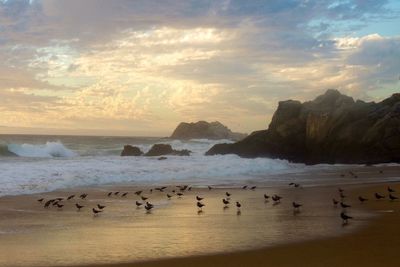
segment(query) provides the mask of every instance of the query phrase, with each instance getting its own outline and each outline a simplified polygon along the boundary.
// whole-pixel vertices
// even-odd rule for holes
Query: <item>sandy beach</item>
[[[400,191],[400,184],[386,181],[381,183],[364,184],[362,178],[378,175],[378,168],[362,167],[356,170],[361,177],[353,184],[344,185],[346,197],[344,201],[353,206],[346,211],[355,218],[347,225],[343,226],[339,215],[342,209],[332,205],[332,197],[339,199],[338,186],[271,187],[261,184],[254,190],[243,189],[238,185],[227,187],[216,187],[211,190],[203,187],[193,187],[191,191],[185,191],[183,197],[173,196],[169,201],[165,193],[178,189],[173,185],[168,185],[166,192],[150,191],[149,187],[127,186],[93,187],[31,195],[2,197],[0,203],[0,266],[204,266],[262,266],[267,263],[273,266],[361,266],[376,266],[381,263],[396,267],[398,262],[390,257],[399,246],[396,222],[399,216],[400,202],[384,200],[376,201],[373,197],[374,191],[387,195],[386,189],[388,185]],[[61,201],[65,206],[60,209],[55,207],[44,209],[43,204],[36,201],[40,198],[49,199],[59,197],[65,198],[72,194],[78,195],[73,199]],[[136,208],[135,201],[140,199],[134,192],[140,189],[155,207],[150,214],[142,208]],[[385,167],[382,176],[382,180],[395,180],[399,167]],[[263,193],[280,195],[284,198],[280,204],[264,200]],[[94,217],[90,209],[98,204],[107,205],[103,213]],[[205,198],[203,211],[199,213],[195,199],[197,195]],[[231,204],[225,209],[222,200],[228,190],[231,194]],[[298,213],[293,211],[292,200],[304,205]],[[360,194],[371,199],[362,205],[357,199]],[[76,200],[79,193],[89,193],[86,200]],[[85,206],[80,213],[76,211],[75,202]],[[237,200],[243,205],[239,211],[234,204]],[[108,193],[117,191],[121,193],[107,197]],[[340,173],[331,171],[329,175],[340,176]],[[125,198],[120,196],[123,192],[130,192]],[[379,255],[375,252],[379,245]],[[311,175],[305,173],[297,175]]]

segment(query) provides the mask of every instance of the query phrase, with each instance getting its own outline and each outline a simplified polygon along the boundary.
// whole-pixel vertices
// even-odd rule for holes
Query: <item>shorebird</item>
[[[299,210],[299,209],[302,205],[302,204],[294,202],[292,202],[292,205],[295,210]]]
[[[269,196],[265,194],[264,195],[265,202],[266,201],[271,197]]]
[[[145,208],[147,212],[148,214],[154,206],[151,204],[147,202],[146,203]]]
[[[153,207],[154,207],[154,205],[148,202],[146,202],[146,206]]]
[[[53,199],[49,199],[51,200],[46,201],[44,205],[44,208],[48,208],[50,205],[51,204],[56,200]]]
[[[88,195],[89,194],[84,193],[79,196],[81,199],[85,199]]]
[[[137,207],[139,207],[144,204],[138,201],[135,202],[137,203],[135,203]]]
[[[202,207],[206,205],[204,204],[199,201],[197,202],[197,206],[201,211],[202,209]]]
[[[121,197],[126,197],[128,193],[129,192],[126,192],[122,194]]]
[[[101,210],[103,210],[106,206],[98,204],[97,203],[97,207]]]
[[[154,189],[160,192],[164,192],[164,188],[160,187],[157,187]]]
[[[395,190],[388,186],[387,189],[389,193],[394,193],[395,191]]]
[[[61,197],[56,198],[57,201],[61,201],[65,198]]]
[[[227,200],[225,199],[222,199],[222,201],[226,208],[227,206],[228,205],[231,203]]]
[[[84,207],[84,206],[77,203],[74,205],[77,207],[78,211],[82,210],[80,209]]]
[[[142,195],[140,194],[144,191],[141,190],[140,191],[136,191],[134,194],[138,195]]]
[[[365,203],[363,202],[368,201],[368,199],[361,196],[358,197],[358,198],[361,203]]]
[[[56,203],[58,204],[55,205],[59,208],[57,209],[63,209],[61,208],[65,205],[63,204]]]
[[[38,202],[42,203],[44,199],[45,198],[41,198],[37,200]]]
[[[167,198],[170,199],[171,199],[172,196],[170,194],[166,194]]]
[[[341,212],[340,217],[342,218],[343,222],[343,224],[347,224],[348,223],[348,219],[353,219],[353,217],[349,216],[344,212]]]
[[[117,195],[121,192],[118,191],[113,193],[115,194],[113,195]]]
[[[249,189],[254,190],[258,187],[254,186],[253,186]]]
[[[76,195],[71,195],[69,196],[68,196],[67,200],[70,200],[74,198],[75,196]]]
[[[344,192],[340,192],[340,195],[341,199],[347,198],[345,197],[347,196],[342,193]]]
[[[196,200],[199,201],[203,200],[204,198],[197,196],[196,195]]]
[[[333,198],[332,201],[334,206],[336,207],[339,202],[339,201]]]
[[[189,186],[188,191],[191,191],[192,189],[192,187],[190,187]]]
[[[345,208],[349,208],[352,206],[347,204],[346,204],[342,202],[340,202],[341,207],[345,209]]]
[[[177,193],[179,199],[180,198],[184,195],[184,194],[180,192]]]
[[[391,201],[397,200],[399,198],[391,194],[389,194],[389,197]]]
[[[385,196],[378,194],[380,193],[375,193],[375,198],[378,200],[385,198]]]
[[[238,202],[236,202],[236,206],[238,209],[239,210],[241,208],[241,204]]]
[[[243,189],[247,189],[247,185],[245,185],[241,188]]]
[[[231,195],[229,192],[225,192],[225,195],[229,198]]]
[[[209,188],[207,189],[212,190],[212,187],[210,186],[207,187]]]
[[[282,197],[275,194],[275,195],[272,196],[272,200],[277,203],[280,203],[280,201],[282,198]]]
[[[106,195],[109,197],[111,197],[111,196],[113,193],[114,192],[110,192]]]
[[[92,208],[92,213],[93,211],[94,216],[96,216],[100,213],[104,211],[102,210],[97,210],[94,208]]]
[[[141,196],[141,199],[144,201],[146,201],[148,198],[149,197]]]
[[[340,188],[338,188],[339,193],[343,193],[344,191],[344,189]]]

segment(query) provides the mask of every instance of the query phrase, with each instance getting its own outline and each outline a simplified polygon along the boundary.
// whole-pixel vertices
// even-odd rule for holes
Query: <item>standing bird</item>
[[[380,193],[375,193],[375,198],[378,200],[385,198],[385,196],[378,194]]]
[[[128,193],[129,192],[126,192],[122,194],[122,197],[126,197]]]
[[[344,212],[340,212],[342,213],[340,215],[343,221],[343,224],[347,224],[348,223],[348,219],[353,219],[353,217],[349,216]]]
[[[171,199],[172,196],[170,194],[166,194],[167,198],[170,199]]]
[[[71,195],[69,196],[68,196],[67,200],[70,200],[74,198],[75,196],[76,195]]]
[[[243,189],[247,189],[247,185],[245,185],[241,188]]]
[[[82,208],[85,206],[78,204],[80,203],[76,203],[75,205],[77,208],[79,212],[81,209]]]
[[[302,205],[302,204],[294,202],[292,202],[292,205],[295,210],[299,210],[299,209]]]
[[[225,194],[227,197],[228,198],[232,195],[228,192],[225,192]]]
[[[282,197],[275,194],[275,195],[272,196],[272,200],[276,203],[280,203],[280,201],[282,198]]]
[[[222,201],[226,208],[229,204],[231,203],[227,200],[225,199],[222,199]]]
[[[138,201],[135,202],[137,203],[135,203],[138,208],[142,205],[144,204]]]
[[[106,195],[109,197],[111,197],[111,196],[113,193],[114,192],[110,192]]]
[[[41,198],[37,200],[38,202],[42,203],[44,199],[45,198]]]
[[[334,198],[332,200],[334,206],[336,207],[339,202],[339,201]]]
[[[395,190],[388,186],[387,189],[389,193],[394,193],[395,191]]]
[[[138,195],[142,195],[140,194],[144,191],[141,190],[140,191],[136,191],[134,194]]]
[[[343,209],[348,208],[352,207],[351,206],[351,205],[346,204],[342,202],[340,202],[340,204]]]
[[[177,194],[180,199],[184,194],[180,192],[177,193]]]
[[[239,211],[241,207],[241,204],[238,202],[236,202],[236,206],[238,209]]]
[[[51,204],[56,200],[53,199],[49,199],[51,200],[46,201],[44,205],[44,208],[48,208],[50,205]]]
[[[391,194],[389,194],[389,197],[391,201],[397,200],[399,198]]]
[[[271,197],[266,194],[264,194],[264,197],[265,201],[269,201],[267,200]]]
[[[257,186],[253,186],[249,189],[254,190],[258,187]]]
[[[152,210],[154,206],[151,204],[147,202],[146,203],[145,208],[148,214],[151,210],[151,208]]]
[[[84,193],[79,196],[81,199],[85,199],[88,195],[89,194]]]
[[[196,195],[196,200],[199,201],[203,200],[204,198],[197,196]]]
[[[361,203],[365,203],[363,202],[368,201],[368,199],[361,196],[358,197],[358,198]]]
[[[197,203],[197,208],[198,206],[199,210],[202,210],[202,207],[206,205],[204,204],[199,201]]]
[[[115,194],[113,195],[117,195],[121,192],[118,191],[113,193]]]
[[[144,201],[146,201],[148,198],[149,197],[141,196],[141,199]]]
[[[207,189],[212,190],[212,187],[210,186],[207,187],[209,188]]]
[[[106,206],[98,204],[97,203],[97,207],[101,210],[103,210]]]
[[[59,208],[57,209],[62,209],[64,205],[64,204],[57,203],[56,206]]]
[[[94,208],[92,208],[92,213],[93,211],[94,216],[96,216],[100,213],[104,211],[102,210],[97,210]]]

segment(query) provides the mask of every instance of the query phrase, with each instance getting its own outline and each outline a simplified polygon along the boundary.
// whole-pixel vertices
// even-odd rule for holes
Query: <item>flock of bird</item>
[[[88,195],[86,192],[82,194],[78,195],[73,194],[65,198],[63,197],[59,197],[46,200],[43,198],[38,199],[37,201],[43,204],[44,208],[49,208],[54,207],[60,210],[67,204],[75,200],[80,200],[80,203],[75,201],[75,206],[78,212],[79,211],[86,206],[81,202],[87,199]],[[342,209],[340,214],[343,224],[347,224],[349,220],[354,218],[351,216],[347,215],[347,209],[352,207],[345,202],[347,197],[345,194],[344,189],[338,187],[339,199],[333,198],[332,200],[334,208],[339,205]],[[166,194],[165,191],[169,188],[166,186],[153,188],[149,189],[149,194],[153,193],[153,191],[164,192],[168,200],[175,196],[178,198],[182,198],[186,192],[192,191],[192,187],[188,185],[178,185]],[[145,195],[144,190],[140,190],[132,193],[141,199],[135,201],[136,208],[144,207],[147,213],[150,213],[154,206],[154,205],[148,201],[149,197]],[[280,204],[283,197],[276,194],[270,195],[264,194],[263,197],[265,202],[272,200],[274,205]],[[195,200],[199,215],[205,206],[204,201],[205,198],[198,195],[196,195]],[[229,208],[231,202],[231,193],[226,190],[225,195],[222,199],[223,209]],[[117,191],[107,193],[107,198],[115,197],[119,197],[123,198],[127,197],[130,192],[124,192]],[[91,209],[94,216],[96,216],[105,210],[106,206],[98,203],[93,207]],[[398,200],[398,197],[394,195],[395,191],[391,186],[387,187],[388,194],[387,198],[391,201]],[[298,213],[303,205],[302,204],[293,200],[292,205],[294,213]],[[386,198],[386,196],[375,192],[374,197],[377,200],[381,200]],[[238,201],[234,201],[239,216],[242,204]],[[248,189],[255,191],[257,187],[244,185],[240,188],[244,190]],[[362,196],[358,196],[359,203],[363,203],[369,200],[369,199]],[[289,185],[295,188],[303,188],[300,184],[291,182]],[[358,176],[352,172],[349,173],[354,177]],[[208,186],[208,190],[215,189],[211,186]]]

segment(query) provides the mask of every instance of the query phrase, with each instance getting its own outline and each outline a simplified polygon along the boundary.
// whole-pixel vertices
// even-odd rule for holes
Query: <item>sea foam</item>
[[[8,144],[8,150],[18,156],[23,157],[37,157],[42,158],[65,157],[73,157],[77,154],[67,148],[60,142],[46,142],[46,144],[41,144],[37,145],[33,144]]]

